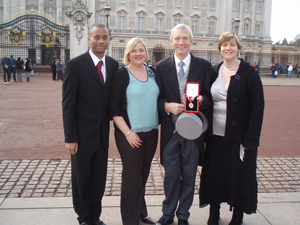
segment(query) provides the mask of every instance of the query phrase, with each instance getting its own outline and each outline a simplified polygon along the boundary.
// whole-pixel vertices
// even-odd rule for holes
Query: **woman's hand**
[[[138,135],[135,132],[131,131],[130,132],[127,136],[126,134],[125,136],[128,142],[131,146],[133,148],[139,148],[142,144],[142,142]]]

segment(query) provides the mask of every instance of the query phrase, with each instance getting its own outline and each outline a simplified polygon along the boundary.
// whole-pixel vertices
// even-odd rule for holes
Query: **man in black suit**
[[[188,51],[193,42],[193,35],[191,29],[187,25],[179,24],[172,29],[170,40],[175,52],[174,56],[172,56],[159,62],[156,69],[156,77],[160,92],[158,99],[158,109],[160,114],[161,128],[161,142],[160,146],[161,154],[161,161],[165,169],[164,187],[165,195],[162,209],[163,215],[156,224],[159,225],[171,224],[176,213],[179,225],[188,225],[189,211],[193,201],[195,180],[198,163],[202,160],[204,152],[204,137],[203,133],[197,140],[188,140],[179,135],[175,130],[174,118],[184,111],[183,96],[185,92],[186,82],[196,82],[200,84],[200,90],[198,99],[200,103],[200,111],[205,114],[212,103],[210,95],[210,80],[211,64],[205,60],[194,56]]]
[[[118,62],[105,54],[105,51],[109,44],[109,33],[105,25],[100,24],[96,25],[92,25],[89,32],[88,40],[91,46],[89,51],[68,61],[66,67],[63,85],[63,98],[62,102],[64,127],[66,147],[70,150],[71,156],[72,185],[73,203],[74,209],[78,216],[79,225],[96,225],[105,224],[99,219],[101,212],[101,201],[104,193],[106,180],[109,136],[109,126],[108,105],[111,80],[113,74],[118,67]]]

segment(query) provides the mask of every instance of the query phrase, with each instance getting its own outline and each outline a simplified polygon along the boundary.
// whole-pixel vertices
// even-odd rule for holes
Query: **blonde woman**
[[[213,104],[209,118],[210,124],[206,146],[206,151],[204,163],[201,176],[200,197],[200,208],[210,204],[210,213],[208,221],[208,225],[217,225],[220,217],[219,215],[220,203],[227,202],[233,210],[233,215],[229,225],[240,225],[243,221],[243,213],[251,214],[256,212],[257,206],[257,185],[256,172],[257,150],[259,143],[263,117],[264,103],[263,87],[258,73],[253,66],[243,60],[238,58],[238,54],[241,47],[240,39],[233,33],[227,32],[220,36],[218,46],[223,62],[213,68],[211,94],[212,94]]]
[[[159,91],[155,81],[155,71],[144,64],[148,61],[148,52],[144,41],[140,38],[133,38],[128,43],[125,51],[124,62],[126,66],[117,70],[114,75],[111,91],[111,97],[110,106],[115,127],[115,138],[117,147],[120,154],[123,166],[122,176],[121,199],[121,212],[122,220],[124,225],[138,225],[140,220],[145,223],[150,224],[155,224],[148,215],[144,197],[145,193],[145,186],[148,178],[152,160],[157,146],[158,134],[158,122],[157,99]]]

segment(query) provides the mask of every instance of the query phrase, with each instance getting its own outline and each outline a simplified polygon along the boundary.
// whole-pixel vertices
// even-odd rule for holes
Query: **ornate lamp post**
[[[108,4],[104,7],[105,13],[105,15],[107,19],[107,25],[106,23],[108,31],[109,32],[109,36],[110,40],[114,39],[112,38],[110,30],[108,24],[108,19],[110,15],[110,11],[111,9],[109,5]],[[112,56],[111,55],[112,51],[112,46],[110,43],[108,51],[108,55]]]
[[[236,34],[238,35],[238,31],[239,25],[241,20],[237,17],[237,18],[234,19],[235,33]]]
[[[109,34],[111,37],[109,28],[108,23],[108,19],[110,15],[110,11],[111,9],[109,5],[107,4],[104,8],[106,14],[105,15],[107,19],[107,25],[106,23],[107,27],[107,28],[109,32]]]

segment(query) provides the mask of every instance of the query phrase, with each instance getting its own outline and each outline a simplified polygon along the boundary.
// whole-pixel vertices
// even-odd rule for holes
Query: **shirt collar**
[[[99,59],[91,50],[90,48],[89,53],[92,59],[95,66],[97,66],[98,63],[101,59],[103,62],[103,66],[105,66],[105,53],[103,57],[104,58]]]
[[[178,58],[174,53],[174,57],[176,66],[178,66],[178,63],[181,61],[185,62],[184,63],[184,66],[188,67],[191,61],[191,57],[190,52],[186,57],[185,59],[181,60]]]

